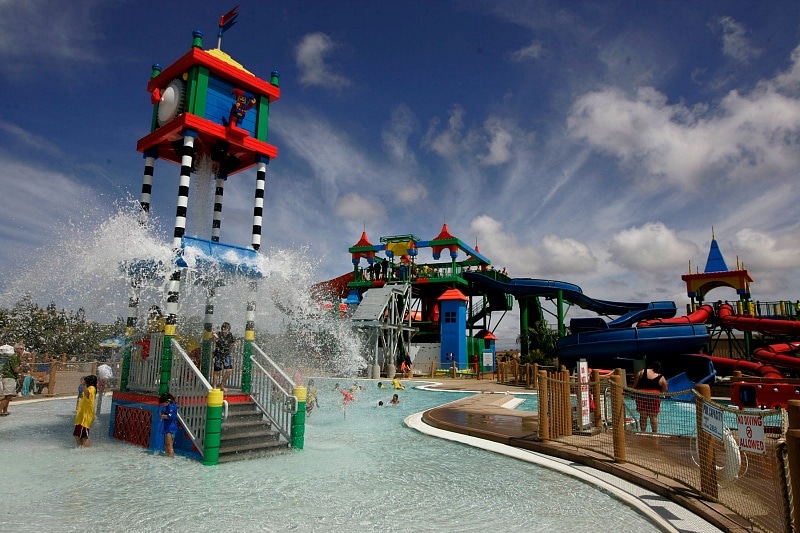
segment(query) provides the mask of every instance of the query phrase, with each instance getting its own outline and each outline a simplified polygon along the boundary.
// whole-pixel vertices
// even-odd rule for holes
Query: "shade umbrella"
[[[99,345],[100,347],[109,348],[118,348],[124,346],[126,340],[122,337],[116,337],[107,339],[100,342]]]

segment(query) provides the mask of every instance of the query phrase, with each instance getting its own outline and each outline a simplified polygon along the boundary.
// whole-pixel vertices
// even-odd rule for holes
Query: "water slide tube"
[[[779,334],[795,334],[800,335],[800,321],[769,318],[759,318],[748,315],[735,315],[733,308],[730,304],[724,303],[718,309],[717,314],[723,325],[742,331],[752,331],[764,333]]]
[[[653,304],[647,303],[616,302],[591,298],[585,295],[580,287],[574,284],[561,281],[524,278],[514,278],[506,282],[500,281],[479,272],[465,272],[461,274],[464,279],[485,290],[491,290],[519,297],[532,296],[537,297],[556,298],[560,292],[564,300],[580,307],[594,312],[598,314],[616,316],[625,315],[631,311],[653,309]],[[661,308],[660,313],[665,314],[669,312],[669,307]],[[672,302],[672,315],[668,316],[674,316],[675,308]]]
[[[715,356],[710,356],[700,355],[697,357],[709,357],[715,368],[724,369],[730,372],[738,370],[744,373],[753,374],[767,378],[783,378],[782,374],[778,369],[773,366],[753,361],[749,361],[741,359],[733,359]]]
[[[685,316],[669,318],[661,318],[645,320],[638,323],[638,327],[645,327],[662,324],[682,324],[686,323],[695,324],[699,324],[707,322],[714,314],[713,306],[706,304],[704,304],[695,311]]]
[[[779,367],[794,369],[800,369],[800,357],[792,354],[800,353],[800,342],[792,342],[788,343],[776,344],[754,350],[753,353],[753,358],[760,362]]]

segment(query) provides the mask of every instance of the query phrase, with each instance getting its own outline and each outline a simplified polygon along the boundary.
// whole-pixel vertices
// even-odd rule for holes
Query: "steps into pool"
[[[250,459],[284,452],[289,448],[289,443],[281,439],[278,431],[274,430],[269,422],[246,395],[239,395],[232,393],[225,397],[229,404],[227,418],[223,421],[220,438],[219,463]]]

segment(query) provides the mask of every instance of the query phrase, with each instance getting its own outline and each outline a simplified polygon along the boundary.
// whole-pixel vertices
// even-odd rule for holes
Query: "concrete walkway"
[[[517,411],[512,408],[519,402],[514,395],[529,394],[535,391],[489,380],[463,379],[436,379],[421,387],[442,390],[472,391],[481,393],[407,418],[405,424],[421,432],[536,463],[583,480],[604,489],[636,508],[662,530],[705,533],[720,531],[740,532],[753,531],[751,524],[722,506],[702,499],[698,493],[685,486],[630,464],[618,464],[608,457],[552,441],[542,442],[538,440],[538,414],[531,412]]]

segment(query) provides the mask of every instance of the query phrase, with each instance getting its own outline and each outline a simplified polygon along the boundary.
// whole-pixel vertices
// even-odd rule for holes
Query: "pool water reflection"
[[[489,530],[576,531],[605,529],[624,532],[656,531],[656,527],[632,509],[602,491],[577,480],[525,462],[420,434],[402,424],[407,415],[463,397],[468,393],[434,392],[408,388],[399,392],[401,404],[388,406],[394,389],[378,389],[375,381],[358,380],[363,390],[355,394],[356,400],[345,408],[342,394],[334,389],[335,380],[316,379],[320,403],[307,420],[304,449],[276,456],[209,467],[182,457],[171,459],[108,438],[110,397],[103,402],[104,411],[92,427],[92,448],[76,449],[71,435],[75,405],[74,399],[12,404],[10,416],[0,420],[0,470],[9,487],[1,509],[3,529],[18,531],[152,530],[371,531],[484,531]],[[352,381],[339,380],[340,387],[351,387]]]

